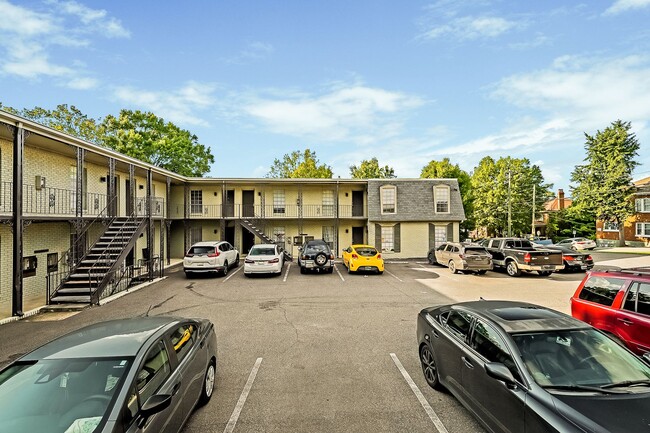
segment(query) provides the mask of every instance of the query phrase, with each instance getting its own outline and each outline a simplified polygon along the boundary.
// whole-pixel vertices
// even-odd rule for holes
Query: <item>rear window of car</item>
[[[356,251],[359,255],[366,257],[371,257],[376,255],[378,251],[374,248],[357,248]]]
[[[451,310],[447,316],[444,324],[452,333],[461,339],[465,339],[469,331],[470,327],[471,319],[470,315],[464,312]]]
[[[618,292],[626,281],[624,279],[591,275],[585,283],[583,288],[579,294],[579,298],[585,300],[607,306],[611,306]]]
[[[205,254],[214,253],[215,249],[215,247],[211,246],[193,246],[189,249],[188,254],[193,255],[198,255]]]
[[[327,252],[329,247],[325,244],[308,244],[305,249],[306,252]]]
[[[640,282],[634,282],[631,286],[626,298],[623,308],[626,310],[631,311],[650,316],[650,283]]]
[[[249,255],[255,256],[260,255],[275,255],[275,249],[273,248],[254,248],[250,250]]]

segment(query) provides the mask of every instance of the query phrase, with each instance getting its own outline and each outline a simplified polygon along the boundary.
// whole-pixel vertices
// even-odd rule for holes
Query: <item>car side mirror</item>
[[[495,362],[490,362],[485,364],[485,370],[488,376],[506,383],[506,385],[514,385],[515,381],[514,377],[511,372],[504,364]]]
[[[143,428],[147,421],[149,417],[164,410],[171,405],[172,395],[168,394],[158,394],[150,396],[143,405],[140,412],[141,418],[138,424],[138,427]]]
[[[302,252],[303,248],[302,247],[298,247],[298,251],[301,252]]]

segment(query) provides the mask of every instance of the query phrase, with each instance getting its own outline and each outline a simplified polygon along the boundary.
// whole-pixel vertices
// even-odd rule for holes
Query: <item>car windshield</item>
[[[377,254],[377,250],[374,248],[362,247],[358,247],[360,248],[356,248],[356,251],[360,256],[369,257],[375,256]]]
[[[114,359],[65,359],[43,360],[36,362],[19,363],[9,367],[0,374],[0,420],[2,420],[2,431],[17,433],[47,432],[51,433],[82,432],[93,432],[106,416],[113,397],[118,393],[131,360],[126,358]]]
[[[512,335],[519,350],[525,365],[534,379],[540,386],[548,388],[586,386],[606,389],[627,384],[643,385],[650,392],[650,367],[640,359],[600,332],[593,329],[553,331]]]
[[[249,255],[254,256],[260,256],[275,255],[275,249],[271,247],[264,247],[262,248],[252,248],[249,253]]]

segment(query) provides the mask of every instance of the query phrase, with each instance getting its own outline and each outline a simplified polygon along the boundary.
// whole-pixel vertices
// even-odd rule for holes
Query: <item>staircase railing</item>
[[[46,285],[46,303],[49,304],[51,299],[56,293],[63,283],[75,270],[83,257],[79,257],[78,253],[83,242],[86,242],[86,236],[89,230],[93,225],[101,220],[109,219],[108,212],[112,205],[117,202],[118,197],[116,196],[110,200],[102,211],[95,216],[76,237],[70,248],[62,254],[56,265],[57,272],[48,273]],[[109,226],[117,218],[113,216],[106,226]],[[93,242],[93,246],[101,236],[101,235]]]
[[[157,255],[150,261],[143,261],[137,265],[131,265],[114,269],[108,273],[108,283],[98,296],[98,301],[126,290],[133,285],[133,281],[137,281],[144,276],[148,276],[148,267],[153,266],[154,272],[158,272],[159,261]]]
[[[131,248],[128,246],[123,248],[117,259],[111,259],[111,248],[117,240],[122,240],[125,230],[131,223],[137,221],[135,211],[124,223],[105,248],[103,253],[99,256],[87,272],[88,276],[89,285],[92,289],[91,294],[91,302],[97,304],[101,296],[106,287],[111,281],[110,277],[115,275],[115,265],[120,261],[119,258],[126,255],[126,251]],[[132,239],[140,230],[145,221],[143,218],[130,239]],[[105,272],[98,272],[98,268],[103,265],[108,265],[109,269]]]

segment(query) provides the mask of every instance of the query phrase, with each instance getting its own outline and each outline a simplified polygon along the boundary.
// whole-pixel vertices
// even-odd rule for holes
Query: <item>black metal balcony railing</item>
[[[13,195],[12,188],[12,182],[0,182],[0,214],[11,214],[13,205],[13,201],[12,199]]]
[[[156,217],[160,217],[165,216],[165,202],[164,198],[160,197],[151,197],[152,205],[152,216]],[[142,197],[137,199],[136,208],[136,216],[141,217],[147,216],[147,201],[146,197]]]
[[[233,204],[235,205],[204,205],[195,203],[188,206],[188,218],[250,218],[273,219],[320,218],[337,218],[336,205],[324,205],[322,204],[314,205],[251,205]],[[345,205],[339,205],[339,211],[338,216],[342,218],[365,217],[365,213],[362,206]],[[171,214],[172,218],[184,218],[183,205],[179,205],[173,206]]]

